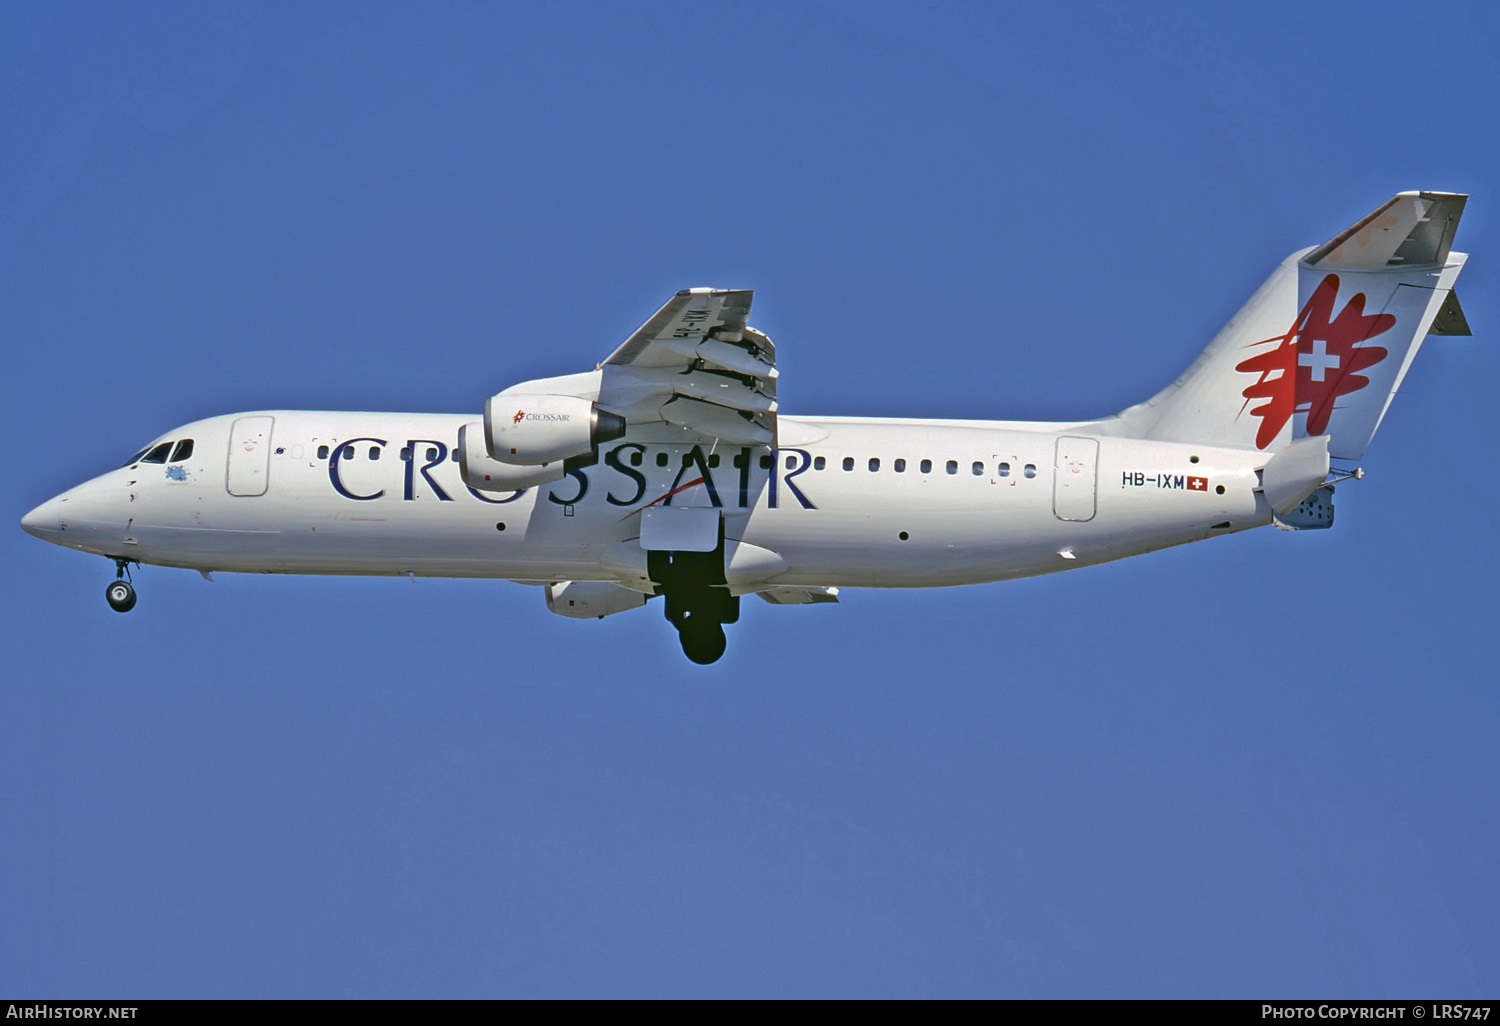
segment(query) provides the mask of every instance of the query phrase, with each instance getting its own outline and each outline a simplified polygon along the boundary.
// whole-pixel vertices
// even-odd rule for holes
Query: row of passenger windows
[[[341,448],[340,459],[347,461],[355,458],[356,446],[346,445]],[[367,458],[372,461],[378,461],[384,449],[380,446],[369,446],[367,454]],[[425,451],[426,462],[433,462],[439,459],[439,451],[436,447],[428,446]],[[320,460],[327,459],[330,454],[330,445],[320,445],[317,450],[317,455]],[[400,451],[399,456],[402,461],[409,461],[412,457],[412,447],[403,447]],[[450,458],[452,462],[459,462],[459,455],[456,449],[450,452]]]
[[[890,463],[895,473],[906,473],[909,461],[898,457]],[[981,461],[973,461],[970,467],[973,476],[984,476],[988,465]],[[1013,471],[1010,462],[1000,462],[995,469],[999,477],[1009,477]],[[658,467],[668,467],[671,462],[670,454],[664,451],[656,453],[655,462]],[[918,462],[919,474],[932,474],[934,463],[929,458]],[[827,457],[817,455],[812,462],[812,469],[816,471],[827,470]],[[869,458],[866,464],[869,472],[880,472],[882,462],[879,457]],[[948,460],[945,465],[946,474],[953,475],[959,474],[960,461]],[[786,470],[796,470],[800,463],[800,456],[786,456],[785,465]],[[630,453],[629,464],[638,467],[643,463],[642,453],[637,450]],[[1021,469],[1026,478],[1035,478],[1037,470],[1035,464],[1027,463]],[[842,466],[843,471],[853,471],[857,465],[854,457],[843,457]],[[719,454],[709,454],[707,464],[711,469],[720,467],[721,459]],[[762,455],[759,459],[760,469],[770,469],[773,461],[771,455]],[[743,468],[745,461],[745,454],[736,454],[731,461],[735,469]],[[689,465],[690,456],[684,453],[680,459],[683,466]]]
[[[141,450],[124,463],[121,467],[128,467],[139,463],[156,464],[176,463],[184,461],[192,456],[195,440],[188,438],[175,441],[169,441]]]
[[[970,463],[970,473],[974,476],[985,476],[989,466],[981,460]],[[907,472],[909,462],[902,457],[891,460],[891,469],[898,474]],[[1004,478],[1012,475],[1012,466],[1008,461],[996,464],[995,475]],[[922,458],[917,465],[919,474],[933,474],[934,461]],[[664,468],[671,464],[671,455],[662,450],[655,455],[656,466]],[[627,458],[631,466],[638,467],[643,464],[643,452],[633,449]],[[943,467],[947,475],[958,475],[960,468],[960,461],[948,460]],[[372,461],[380,460],[383,447],[371,445],[367,450],[367,458]],[[827,460],[823,455],[813,458],[812,469],[819,472],[827,469]],[[347,445],[340,449],[340,458],[347,461],[355,458],[355,447]],[[877,456],[866,461],[868,472],[880,472],[882,461]],[[1036,477],[1036,464],[1028,463],[1021,468],[1022,475],[1028,479]],[[429,445],[425,451],[425,460],[430,463],[439,459],[439,450]],[[707,456],[707,465],[713,470],[721,465],[721,454],[714,453]],[[843,457],[842,469],[847,472],[856,470],[856,460],[852,457]],[[773,461],[771,455],[761,455],[758,462],[761,469],[770,469]],[[731,462],[736,469],[744,468],[746,456],[741,453],[735,455]],[[317,451],[319,460],[327,459],[331,453],[330,445],[320,445]],[[787,456],[786,470],[795,470],[800,461],[798,456]],[[400,449],[400,460],[409,461],[412,457],[411,446]],[[681,454],[681,464],[686,467],[691,461],[690,454]],[[455,448],[450,455],[452,462],[458,462],[459,454]],[[192,440],[186,440],[187,454],[191,453]],[[146,462],[163,462],[147,458]],[[176,455],[173,461],[186,457]]]
[[[905,473],[908,468],[908,461],[902,457],[892,460],[891,466],[895,473]],[[987,471],[987,465],[981,461],[974,461],[971,465],[971,473],[975,476],[983,476]],[[815,472],[827,470],[827,459],[822,455],[813,458],[812,468]],[[1008,461],[997,464],[996,474],[1001,477],[1009,477],[1013,469]],[[918,465],[920,474],[932,474],[934,465],[931,459],[922,459]],[[958,475],[960,464],[958,460],[947,460],[945,466],[948,475]],[[869,472],[879,472],[881,468],[881,458],[869,458],[866,464]],[[667,452],[659,452],[656,456],[656,464],[660,467],[667,467],[671,461]],[[786,470],[794,470],[799,466],[800,458],[796,456],[786,456],[785,466]],[[857,465],[854,457],[843,457],[842,470],[853,471]],[[1024,465],[1022,472],[1028,479],[1036,476],[1036,465],[1028,463]],[[759,460],[761,469],[770,469],[773,461],[771,455],[762,455]],[[717,468],[720,464],[719,454],[711,454],[706,458],[709,468]],[[631,466],[641,466],[642,454],[637,450],[630,455]],[[737,468],[744,467],[744,455],[735,455],[732,463]],[[684,466],[690,461],[685,453],[681,459]]]
[[[122,466],[128,466],[138,463],[160,464],[180,462],[192,457],[194,441],[190,438],[176,441],[164,442],[140,451]],[[907,472],[908,462],[903,457],[891,460],[891,469],[898,474]],[[996,467],[995,474],[1002,478],[1011,476],[1013,466],[1008,462],[999,462]],[[981,461],[973,461],[970,466],[972,476],[984,476],[987,472],[987,464]],[[925,475],[933,473],[934,462],[928,458],[918,462],[918,473]],[[658,467],[667,467],[671,461],[669,453],[664,451],[656,453],[655,462]],[[383,447],[372,445],[367,448],[367,458],[372,461],[380,460]],[[959,460],[947,460],[944,468],[948,475],[958,475],[960,466]],[[355,446],[346,445],[341,448],[340,458],[347,461],[355,458]],[[865,463],[869,472],[880,472],[882,460],[873,456]],[[641,450],[633,450],[629,457],[630,465],[638,467],[644,462]],[[823,471],[828,467],[826,457],[818,456],[813,459],[812,470]],[[439,458],[439,449],[429,445],[425,450],[425,461],[432,462]],[[854,457],[843,457],[842,469],[847,472],[855,471],[856,461]],[[1025,478],[1035,478],[1037,469],[1034,464],[1027,463],[1021,469]],[[720,454],[714,453],[707,456],[708,467],[719,468],[721,461]],[[330,445],[320,445],[317,450],[318,459],[325,460],[330,456]],[[773,460],[770,454],[759,457],[760,469],[770,469]],[[787,456],[786,470],[795,470],[799,464],[799,456]],[[741,453],[733,457],[732,464],[737,470],[745,465],[745,454]],[[410,446],[400,449],[400,459],[407,462],[413,457]],[[449,454],[452,462],[458,462],[459,455],[456,449]],[[683,454],[682,465],[688,465],[691,456]]]
[[[988,465],[982,461],[973,461],[970,465],[970,473],[974,476],[985,476],[988,471]],[[1011,476],[1013,466],[1008,462],[1001,462],[996,465],[995,474],[1002,478]],[[897,458],[891,462],[891,469],[898,474],[906,472],[908,468],[907,459]],[[934,463],[929,459],[922,459],[918,465],[918,473],[925,475],[933,473]],[[947,475],[958,475],[960,468],[960,462],[956,460],[947,460],[944,468]],[[875,473],[881,470],[881,458],[868,458],[866,465],[869,472]],[[1037,468],[1034,464],[1028,463],[1022,467],[1022,475],[1028,479],[1036,477]],[[856,469],[856,460],[852,457],[845,457],[842,461],[842,469],[848,473]],[[823,470],[825,466],[823,456],[814,459],[814,470]]]

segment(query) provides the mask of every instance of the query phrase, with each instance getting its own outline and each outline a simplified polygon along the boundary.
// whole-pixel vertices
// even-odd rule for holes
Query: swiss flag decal
[[[1207,492],[1208,483],[1207,479],[1202,477],[1188,477],[1186,481],[1187,490]]]

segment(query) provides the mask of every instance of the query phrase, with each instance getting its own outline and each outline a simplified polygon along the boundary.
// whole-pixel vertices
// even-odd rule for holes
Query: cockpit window
[[[140,450],[129,459],[122,464],[122,468],[130,466],[140,461],[143,456],[149,451],[149,448]]]
[[[139,462],[155,464],[162,464],[167,461],[167,457],[172,447],[173,442],[164,442],[151,449],[146,455],[141,458]]]
[[[193,439],[189,438],[178,442],[168,462],[175,463],[183,461],[191,457],[193,451],[194,443]]]

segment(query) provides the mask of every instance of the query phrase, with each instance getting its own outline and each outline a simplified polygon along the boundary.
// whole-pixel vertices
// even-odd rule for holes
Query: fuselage
[[[670,424],[647,425],[601,447],[597,461],[549,484],[514,492],[482,492],[464,484],[456,452],[459,431],[471,415],[264,411],[221,416],[184,425],[148,446],[193,439],[191,455],[174,462],[175,445],[157,463],[138,460],[72,489],[27,514],[26,529],[61,545],[114,558],[208,571],[473,577],[539,582],[566,580],[645,581],[640,516],[649,507],[717,508],[723,517],[728,583],[738,593],[774,586],[915,587],[977,583],[1060,571],[1271,523],[1272,512],[1258,488],[1265,452],[1117,437],[1101,431],[1099,423],[1023,423],[780,416],[777,447],[696,445]]]

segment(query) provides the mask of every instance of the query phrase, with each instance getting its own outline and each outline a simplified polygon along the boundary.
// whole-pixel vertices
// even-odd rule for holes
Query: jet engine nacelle
[[[488,492],[503,492],[518,491],[559,480],[566,474],[562,459],[535,466],[523,466],[500,462],[489,457],[485,446],[483,425],[477,422],[460,427],[457,449],[461,476],[465,483],[476,490]]]
[[[534,466],[593,454],[598,445],[622,436],[627,428],[621,416],[601,410],[590,400],[574,396],[502,392],[486,401],[484,413],[484,437],[488,456],[499,462],[527,466]]]
[[[546,603],[551,611],[560,615],[576,618],[599,618],[616,613],[638,608],[644,605],[648,596],[640,592],[610,582],[592,581],[564,581],[547,584],[546,589]]]

